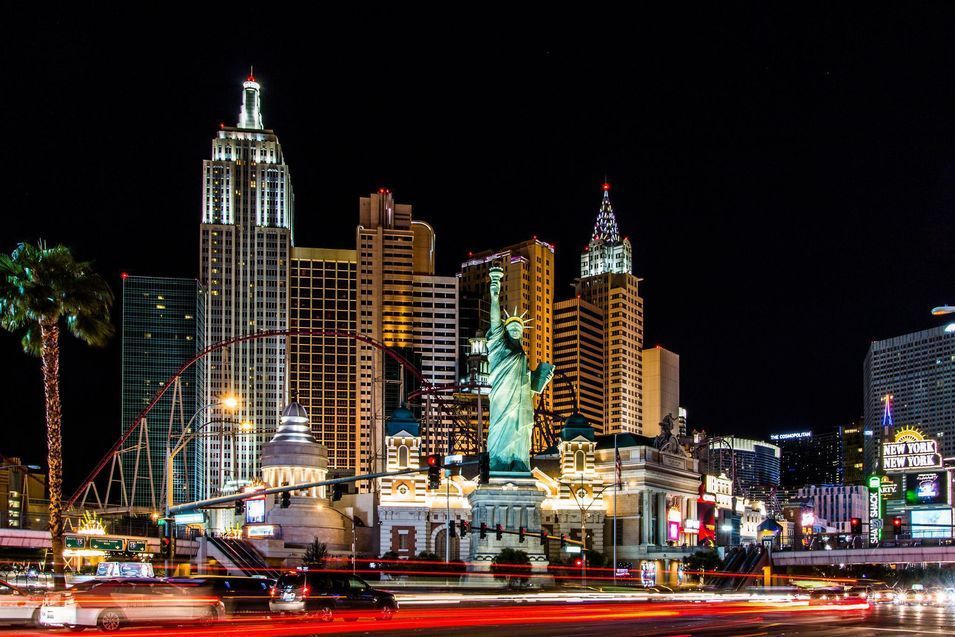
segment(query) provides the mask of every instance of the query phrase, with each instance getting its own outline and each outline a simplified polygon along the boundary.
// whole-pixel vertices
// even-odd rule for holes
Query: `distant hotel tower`
[[[401,354],[420,370],[425,379],[436,385],[451,385],[456,381],[458,284],[456,278],[436,276],[434,272],[435,233],[429,224],[412,218],[412,205],[396,204],[390,190],[383,189],[359,200],[359,224],[357,228],[357,330]],[[356,381],[358,392],[358,425],[354,442],[359,450],[357,472],[378,471],[385,465],[384,422],[417,386],[417,382],[392,359],[368,344],[359,342]],[[445,452],[451,423],[442,416],[438,404],[423,399],[422,420],[426,425],[425,449]]]
[[[121,433],[127,430],[165,382],[204,347],[202,331],[205,295],[196,279],[137,276],[124,275],[122,279],[121,362]],[[170,387],[165,398],[157,403],[145,421],[144,436],[134,432],[129,444],[137,446],[135,451],[123,454],[123,467],[130,505],[155,511],[161,509],[165,502],[164,478],[167,444],[175,445],[183,427],[195,412],[202,393],[203,364],[201,360],[181,375],[177,386]],[[176,457],[173,475],[174,503],[194,500],[199,485],[193,482],[202,459],[196,457],[194,445],[190,445]]]
[[[289,317],[289,266],[293,212],[293,194],[291,180],[277,135],[263,127],[259,84],[251,74],[243,84],[243,98],[237,127],[222,126],[212,144],[212,159],[203,161],[203,204],[200,234],[200,281],[208,292],[205,338],[207,345],[260,331],[288,329]],[[240,402],[238,414],[212,408],[199,415],[196,427],[210,421],[199,444],[204,463],[199,482],[207,488],[205,495],[236,488],[238,484],[259,474],[259,447],[274,435],[285,400],[285,338],[270,338],[234,345],[209,356],[203,406],[213,403],[229,392],[236,394]],[[249,421],[254,424],[255,434],[234,436],[233,422]]]
[[[632,249],[628,238],[621,238],[609,196],[610,184],[604,183],[603,198],[590,242],[581,255],[581,278],[577,283],[577,298],[598,309],[603,322],[602,347],[602,418],[593,419],[595,429],[602,422],[602,433],[645,433],[643,419],[642,353],[643,347],[643,300],[639,295],[637,277],[632,274]],[[578,340],[566,333],[558,332],[555,336],[557,346],[558,370],[564,371],[574,354],[566,348]],[[577,389],[581,396],[581,406],[586,392],[588,401],[592,401],[588,387],[594,386],[598,378],[579,379]],[[566,384],[554,379],[555,401],[566,405]],[[568,366],[583,371],[591,367],[582,360]],[[588,352],[581,350],[580,357],[589,356]],[[561,303],[561,311],[568,309]]]

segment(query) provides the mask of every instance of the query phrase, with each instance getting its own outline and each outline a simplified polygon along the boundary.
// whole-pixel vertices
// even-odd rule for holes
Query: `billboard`
[[[941,471],[911,473],[905,475],[905,500],[907,504],[948,504],[948,485],[947,472]]]
[[[913,538],[929,538],[933,537],[944,538],[951,537],[952,529],[952,509],[948,508],[942,509],[921,509],[911,511],[911,526]]]
[[[882,500],[899,500],[903,499],[905,488],[904,479],[904,475],[900,474],[884,475],[881,478],[880,488]]]

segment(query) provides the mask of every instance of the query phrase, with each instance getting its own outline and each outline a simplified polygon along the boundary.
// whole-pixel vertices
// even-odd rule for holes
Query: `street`
[[[129,636],[183,635],[282,636],[348,634],[388,637],[413,634],[424,637],[452,634],[463,637],[491,635],[533,637],[628,635],[674,637],[678,635],[754,637],[758,636],[829,635],[859,636],[876,635],[952,635],[955,631],[955,608],[877,606],[863,610],[856,605],[819,607],[796,603],[739,600],[719,601],[600,602],[524,604],[494,601],[486,605],[472,603],[434,606],[407,606],[390,622],[342,615],[330,624],[309,618],[241,618],[195,627],[146,627],[123,629],[118,634]],[[36,635],[67,634],[65,630],[53,631],[21,628],[1,631],[2,635]]]

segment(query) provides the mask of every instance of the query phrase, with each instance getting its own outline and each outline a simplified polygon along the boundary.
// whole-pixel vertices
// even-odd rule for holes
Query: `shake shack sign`
[[[885,443],[882,445],[883,469],[888,472],[904,472],[912,470],[939,468],[943,467],[941,456],[938,452],[937,441],[932,439],[925,439],[920,431],[910,428],[902,428],[896,431],[894,442]]]

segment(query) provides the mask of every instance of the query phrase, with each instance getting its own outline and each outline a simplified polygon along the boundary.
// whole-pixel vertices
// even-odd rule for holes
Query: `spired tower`
[[[263,127],[260,86],[251,72],[243,86],[238,126],[222,126],[212,142],[212,159],[203,161],[202,218],[200,229],[200,281],[207,291],[204,338],[206,345],[267,330],[286,330],[289,323],[289,269],[294,199],[290,175],[276,133]],[[201,498],[236,490],[258,474],[260,446],[275,432],[286,393],[286,339],[278,337],[236,344],[211,355],[206,366],[206,381],[197,408],[207,408],[197,426],[209,423],[199,441],[196,466],[198,484],[204,488]],[[238,413],[214,407],[228,393],[238,397]],[[253,424],[252,433],[244,433],[237,424],[244,422]]]
[[[627,237],[621,239],[609,195],[610,183],[604,183],[602,201],[591,240],[581,255],[581,277],[576,284],[578,297],[598,308],[603,317],[603,404],[602,433],[643,433],[643,387],[642,364],[644,312],[642,298],[639,294],[639,278],[632,273],[632,247]]]

